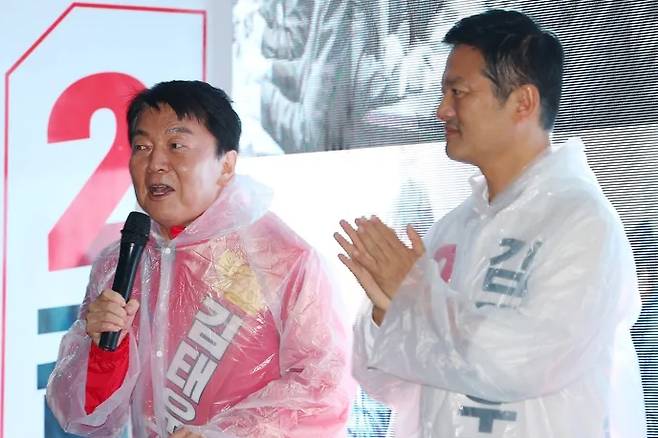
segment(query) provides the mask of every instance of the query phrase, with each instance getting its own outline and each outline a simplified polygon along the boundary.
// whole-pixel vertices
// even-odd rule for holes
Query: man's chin
[[[151,209],[151,211],[146,210],[146,212],[151,218],[155,222],[159,225],[162,230],[169,230],[172,226],[176,226],[181,225],[177,219],[176,215],[168,214],[164,212],[160,211],[156,209]]]
[[[458,142],[450,141],[446,143],[446,154],[451,160],[459,162],[468,164],[472,164],[472,159],[468,155],[465,148],[456,143]]]
[[[459,161],[460,152],[460,149],[456,141],[454,140],[447,140],[446,143],[445,150],[446,154],[450,159]]]

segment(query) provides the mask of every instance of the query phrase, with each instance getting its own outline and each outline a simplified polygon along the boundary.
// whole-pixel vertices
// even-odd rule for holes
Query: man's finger
[[[356,251],[356,247],[346,239],[340,233],[336,232],[335,232],[333,236],[334,238],[344,251],[351,257],[353,256],[353,255]]]
[[[114,302],[101,301],[94,304],[90,306],[88,314],[110,314],[114,315],[119,318],[123,319],[127,317],[127,312],[124,306],[121,306]]]
[[[91,309],[86,313],[85,318],[88,324],[96,322],[110,322],[118,324],[120,321],[124,321],[128,317],[127,314],[121,315],[106,311],[102,309],[97,310],[93,311]]]
[[[117,332],[123,330],[123,325],[121,326],[117,326],[116,324],[104,322],[99,325],[98,326],[97,330],[94,330],[94,332],[102,333],[105,332]]]
[[[398,251],[407,247],[399,238],[393,229],[389,227],[380,220],[377,216],[373,216],[370,222],[373,228],[382,238],[386,243],[388,247],[395,251]]]
[[[365,269],[351,258],[343,254],[339,254],[338,257],[341,262],[350,270],[354,276],[358,279],[363,276]]]
[[[372,277],[366,268],[360,264],[356,261],[348,257],[343,254],[339,254],[338,257],[341,262],[345,265],[364,288],[364,289],[368,286],[368,282]]]
[[[119,316],[109,313],[93,313],[87,315],[87,324],[91,327],[110,324],[119,328],[123,327],[125,323],[125,318],[117,317]]]
[[[364,251],[365,249],[356,230],[352,226],[350,223],[342,219],[339,223],[341,227],[347,235],[351,240],[353,245],[360,251]]]
[[[101,299],[107,301],[116,303],[122,306],[123,307],[126,303],[124,298],[117,292],[110,289],[107,289],[103,290],[99,297]]]
[[[390,297],[386,295],[376,282],[368,270],[343,254],[339,254],[338,256],[341,261],[352,273],[375,306],[377,306],[383,309],[388,309],[390,302]]]
[[[350,243],[339,233],[334,233],[334,237],[335,239],[350,258],[356,260],[368,269],[374,269],[376,266],[376,262],[367,252],[366,248],[360,250]]]
[[[186,438],[188,435],[187,431],[184,429],[177,429],[179,430],[175,430],[169,437],[170,438]]]
[[[123,325],[118,325],[111,322],[101,321],[88,321],[86,328],[87,333],[92,334],[101,333],[105,331],[118,331],[123,329]]]
[[[406,231],[412,246],[413,251],[416,256],[421,257],[425,252],[425,247],[421,237],[413,227],[411,224],[409,224]]]
[[[357,219],[356,222],[358,226],[357,232],[368,254],[370,254],[376,261],[381,263],[387,261],[389,258],[386,253],[389,249],[385,241],[380,241],[383,239],[373,229],[372,225],[365,219]]]
[[[130,299],[126,305],[124,309],[126,312],[128,316],[134,316],[138,310],[140,305],[139,301],[135,299]]]
[[[204,438],[203,435],[196,433],[191,431],[186,428],[178,428],[168,437],[171,438]]]

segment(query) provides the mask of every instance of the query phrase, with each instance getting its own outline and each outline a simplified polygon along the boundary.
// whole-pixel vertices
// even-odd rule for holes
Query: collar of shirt
[[[178,226],[172,226],[169,230],[169,234],[171,239],[173,239],[177,237],[178,235],[182,233],[185,228],[185,226],[180,225]]]

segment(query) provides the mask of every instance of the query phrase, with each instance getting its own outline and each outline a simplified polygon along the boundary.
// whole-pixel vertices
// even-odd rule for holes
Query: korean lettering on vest
[[[205,310],[199,310],[187,335],[186,339],[181,342],[170,364],[166,376],[171,385],[166,388],[165,404],[167,411],[167,430],[170,434],[177,428],[196,419],[196,409],[202,394],[233,338],[244,322],[241,318],[232,314],[219,303],[208,296],[203,303]],[[219,331],[219,326],[223,326],[223,330]]]
[[[504,249],[502,253],[491,258],[489,266],[486,272],[482,288],[483,291],[519,299],[526,295],[527,287],[528,273],[538,251],[542,245],[541,240],[529,245],[523,240],[512,238],[504,238],[498,243]],[[466,397],[484,406],[460,406],[460,416],[478,418],[478,433],[493,433],[495,421],[513,422],[517,420],[517,412],[500,408],[501,403],[476,398],[471,396]],[[480,307],[486,305],[498,305],[494,302],[484,301],[478,301],[475,306]],[[517,257],[527,246],[527,249],[519,264]],[[510,265],[517,263],[519,269],[510,269]]]

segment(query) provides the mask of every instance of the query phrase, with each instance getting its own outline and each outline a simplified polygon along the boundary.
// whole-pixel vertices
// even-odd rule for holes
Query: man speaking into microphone
[[[247,177],[234,175],[241,126],[225,92],[199,81],[171,81],[143,91],[132,100],[127,112],[129,136],[132,149],[129,167],[138,203],[153,221],[129,301],[111,287],[120,258],[118,242],[105,249],[93,265],[80,316],[62,341],[58,360],[47,387],[47,401],[65,431],[86,436],[117,437],[130,421],[133,437],[211,438],[216,437],[333,437],[341,434],[348,417],[352,384],[347,367],[347,336],[331,304],[333,287],[316,252],[268,210],[271,191]],[[116,348],[101,341],[102,333],[119,332]]]

